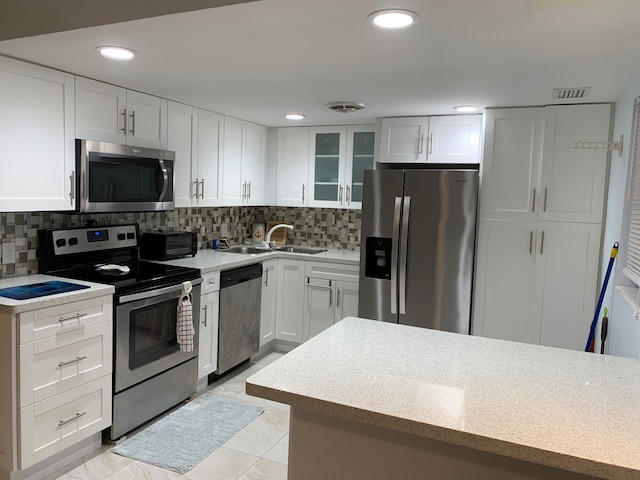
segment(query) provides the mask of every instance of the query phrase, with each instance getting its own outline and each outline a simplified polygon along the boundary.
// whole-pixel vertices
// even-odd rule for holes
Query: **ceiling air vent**
[[[326,104],[326,108],[337,112],[344,113],[348,113],[361,110],[365,108],[364,104],[355,102],[334,102]]]
[[[575,88],[553,88],[552,99],[578,99],[587,97],[590,93],[591,87],[579,87]]]

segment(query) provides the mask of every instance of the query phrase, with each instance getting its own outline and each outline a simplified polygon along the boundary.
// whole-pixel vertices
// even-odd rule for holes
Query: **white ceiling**
[[[589,97],[576,102],[614,101],[625,87],[640,73],[640,0],[262,0],[253,2],[16,39],[0,41],[0,53],[175,100],[269,126],[292,125],[283,118],[285,112],[301,112],[308,116],[301,124],[314,125],[370,122],[381,116],[452,114],[454,105],[473,104],[483,107],[554,104],[550,94],[554,87],[592,87]],[[421,22],[402,31],[379,30],[366,21],[369,13],[382,8],[406,8],[419,13]],[[94,47],[106,44],[125,45],[140,53],[131,63],[115,63],[99,57]],[[327,110],[323,105],[333,101],[356,101],[367,105],[362,112],[342,114]]]

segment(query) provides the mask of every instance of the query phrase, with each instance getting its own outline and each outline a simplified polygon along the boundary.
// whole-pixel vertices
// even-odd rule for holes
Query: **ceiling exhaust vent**
[[[334,102],[326,104],[326,108],[337,112],[344,113],[348,113],[358,111],[364,109],[365,107],[364,103],[350,102]]]
[[[578,99],[587,97],[590,93],[591,87],[579,87],[575,88],[553,88],[552,99]]]

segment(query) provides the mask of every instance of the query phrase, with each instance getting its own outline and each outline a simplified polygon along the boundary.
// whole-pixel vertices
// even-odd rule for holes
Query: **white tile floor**
[[[111,446],[104,445],[101,449],[49,476],[44,480],[127,480],[131,479],[160,480],[178,479],[189,480],[287,480],[287,465],[289,418],[289,406],[247,395],[244,391],[246,378],[281,356],[283,354],[272,352],[256,362],[245,365],[229,376],[210,385],[207,391],[201,394],[214,394],[224,398],[232,398],[240,402],[263,405],[265,410],[261,415],[191,470],[183,475],[124,457],[111,452]]]

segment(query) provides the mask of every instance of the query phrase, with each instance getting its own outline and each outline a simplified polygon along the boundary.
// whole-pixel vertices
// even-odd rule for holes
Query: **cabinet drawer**
[[[19,406],[23,407],[109,374],[112,370],[112,322],[104,322],[82,329],[78,329],[19,346],[20,384]]]
[[[201,294],[204,295],[204,294],[219,291],[220,287],[220,272],[219,271],[215,272],[208,273],[203,275],[203,282],[201,288]]]
[[[354,265],[337,263],[319,262],[307,261],[306,264],[305,275],[308,277],[323,278],[332,280],[359,281],[359,265]]]
[[[19,410],[20,451],[19,460],[19,468],[23,470],[80,441],[108,427],[111,423],[111,374]]]
[[[18,315],[19,329],[19,336],[18,343],[22,344],[68,332],[111,320],[113,315],[113,300],[111,295],[105,296],[37,310],[22,313]]]

